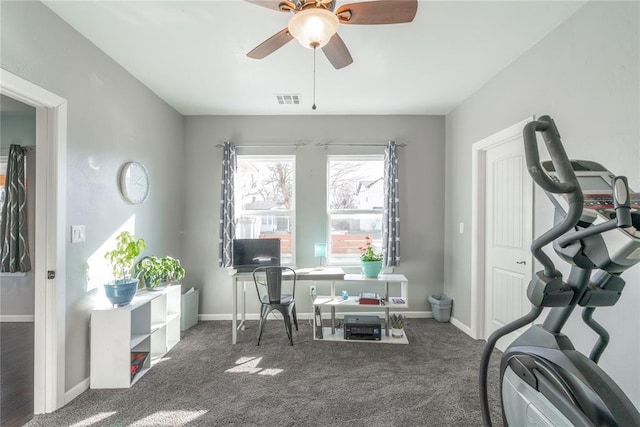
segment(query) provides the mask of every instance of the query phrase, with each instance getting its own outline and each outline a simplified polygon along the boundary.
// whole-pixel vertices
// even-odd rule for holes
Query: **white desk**
[[[251,272],[247,273],[235,273],[235,270],[230,269],[229,273],[232,277],[233,291],[232,289],[233,303],[232,328],[232,344],[236,344],[237,340],[237,332],[239,328],[244,329],[244,323],[246,319],[246,282],[253,282],[253,276]],[[307,268],[302,269],[296,269],[296,277],[298,281],[304,280],[321,281],[330,281],[332,285],[332,289],[335,289],[335,281],[342,281],[345,277],[344,271],[340,268],[325,268],[321,269]],[[242,298],[242,307],[240,323],[238,325],[238,283],[241,282],[243,287]]]

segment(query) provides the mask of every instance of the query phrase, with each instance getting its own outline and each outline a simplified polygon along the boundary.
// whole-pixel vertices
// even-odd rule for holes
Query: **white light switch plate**
[[[85,226],[83,225],[77,225],[75,226],[71,226],[71,243],[77,243],[84,242],[86,234],[85,233]]]

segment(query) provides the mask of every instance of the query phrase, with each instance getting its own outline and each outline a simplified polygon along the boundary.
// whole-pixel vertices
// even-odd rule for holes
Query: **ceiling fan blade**
[[[360,24],[364,25],[383,24],[394,24],[411,22],[414,18],[416,14],[418,5],[417,0],[381,0],[377,1],[368,1],[343,5],[336,12],[341,24]]]
[[[281,11],[280,5],[284,2],[281,0],[244,0],[244,1],[258,5],[264,7],[274,10]],[[287,10],[282,10],[285,11],[289,11]]]
[[[330,40],[322,49],[327,58],[336,69],[340,69],[345,67],[353,62],[353,60],[348,49],[343,41],[337,33],[332,36]]]
[[[247,56],[254,59],[261,59],[269,55],[286,44],[290,41],[294,39],[289,32],[287,27],[283,29],[263,42],[255,48],[248,53],[247,52]]]

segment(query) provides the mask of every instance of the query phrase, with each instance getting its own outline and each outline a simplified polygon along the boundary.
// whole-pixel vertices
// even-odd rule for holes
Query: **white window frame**
[[[296,192],[296,155],[249,155],[237,154],[237,160],[238,164],[242,158],[243,161],[252,161],[273,162],[284,161],[291,162],[292,166],[292,185],[293,209],[283,210],[269,210],[265,209],[245,210],[241,208],[242,203],[241,200],[236,200],[235,216],[236,234],[237,232],[238,222],[241,217],[241,213],[247,216],[256,216],[258,217],[276,215],[289,216],[290,220],[289,227],[291,231],[290,235],[291,237],[291,261],[281,263],[287,266],[296,265],[296,205],[297,201]],[[236,186],[236,197],[239,193],[239,188]]]
[[[331,191],[330,181],[331,177],[330,170],[330,165],[331,161],[381,161],[382,165],[381,172],[384,177],[384,154],[348,154],[346,155],[327,155],[327,171],[326,178],[327,182],[326,203],[327,216],[326,225],[327,257],[327,265],[336,265],[352,266],[361,264],[359,258],[351,260],[337,259],[332,258],[332,234],[331,223],[332,215],[341,214],[368,214],[379,215],[382,222],[383,209],[330,209]],[[376,244],[376,251],[380,251],[383,249]],[[365,246],[365,241],[363,241],[361,246]]]

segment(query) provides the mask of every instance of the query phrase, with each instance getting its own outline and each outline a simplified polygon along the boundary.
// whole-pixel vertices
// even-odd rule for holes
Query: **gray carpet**
[[[27,426],[220,426],[224,425],[263,426],[480,426],[481,422],[478,397],[478,367],[484,341],[475,341],[448,323],[439,323],[432,319],[411,319],[406,328],[409,345],[313,341],[310,324],[303,320],[294,338],[295,346],[288,345],[282,321],[269,321],[260,346],[255,345],[257,322],[249,322],[245,331],[239,333],[238,345],[232,346],[230,321],[201,322],[183,334],[183,340],[166,355],[167,360],[156,365],[129,390],[88,390],[66,406],[52,414],[36,416]],[[499,425],[498,389],[496,380],[499,357],[497,352],[492,361],[491,388],[493,419]]]

